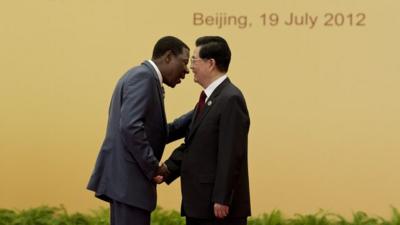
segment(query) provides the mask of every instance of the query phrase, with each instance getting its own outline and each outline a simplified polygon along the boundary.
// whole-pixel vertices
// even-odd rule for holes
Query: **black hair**
[[[189,48],[184,42],[177,38],[172,36],[165,36],[158,40],[154,47],[152,57],[152,59],[157,59],[164,55],[169,50],[176,56],[182,53],[183,48],[185,48],[189,50]]]
[[[216,63],[217,68],[222,72],[227,72],[228,70],[231,58],[231,53],[230,49],[226,40],[221,37],[217,36],[205,36],[198,38],[196,41],[196,47],[200,47],[199,57],[203,59],[214,59]]]

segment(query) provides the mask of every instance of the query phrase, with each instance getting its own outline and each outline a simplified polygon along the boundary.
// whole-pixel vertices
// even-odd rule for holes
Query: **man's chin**
[[[175,81],[172,87],[174,87],[182,82],[181,81],[180,79],[176,81]]]
[[[173,88],[175,87],[175,84],[167,83],[163,83],[167,86]]]
[[[178,80],[173,83],[164,83],[169,87],[174,88],[176,85],[181,83],[181,80],[180,79]]]

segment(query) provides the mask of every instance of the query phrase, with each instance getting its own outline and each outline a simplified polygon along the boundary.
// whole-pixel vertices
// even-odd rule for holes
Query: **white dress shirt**
[[[156,65],[152,60],[148,60],[148,61],[154,68],[155,69],[159,79],[161,87],[163,88],[163,79],[160,71]]]
[[[204,91],[207,97],[206,98],[205,102],[207,102],[207,101],[213,92],[227,77],[226,73],[225,75],[222,76],[217,79],[210,84]]]

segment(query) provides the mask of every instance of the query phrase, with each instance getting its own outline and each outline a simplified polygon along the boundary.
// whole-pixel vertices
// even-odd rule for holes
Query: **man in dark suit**
[[[175,37],[168,36],[160,39],[156,44],[153,51],[152,60],[145,61],[140,65],[131,69],[118,81],[111,100],[106,135],[98,156],[95,167],[87,188],[95,192],[95,196],[110,203],[111,225],[125,225],[129,224],[142,225],[150,225],[150,212],[156,208],[156,183],[161,183],[160,176],[158,176],[159,162],[162,156],[166,142],[183,137],[191,116],[184,117],[167,127],[164,106],[164,93],[162,83],[174,88],[188,72],[189,50],[188,46]]]
[[[197,39],[193,57],[191,59],[191,68],[194,74],[194,80],[204,88],[196,107],[190,127],[184,143],[173,152],[169,159],[162,165],[163,177],[168,184],[180,176],[181,180],[182,202],[182,215],[186,217],[186,225],[200,225],[217,224],[242,225],[247,223],[247,217],[251,215],[249,187],[247,148],[250,120],[245,100],[240,90],[226,77],[231,57],[230,47],[222,37],[207,36]]]

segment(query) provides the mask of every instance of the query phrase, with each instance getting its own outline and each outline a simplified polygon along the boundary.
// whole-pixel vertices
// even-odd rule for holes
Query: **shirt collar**
[[[163,79],[160,71],[156,65],[152,60],[148,60],[148,61],[154,68],[155,69],[159,79],[161,87],[163,86]]]
[[[227,78],[227,74],[223,75],[211,83],[204,91],[207,97],[206,100],[206,102],[216,88]]]

